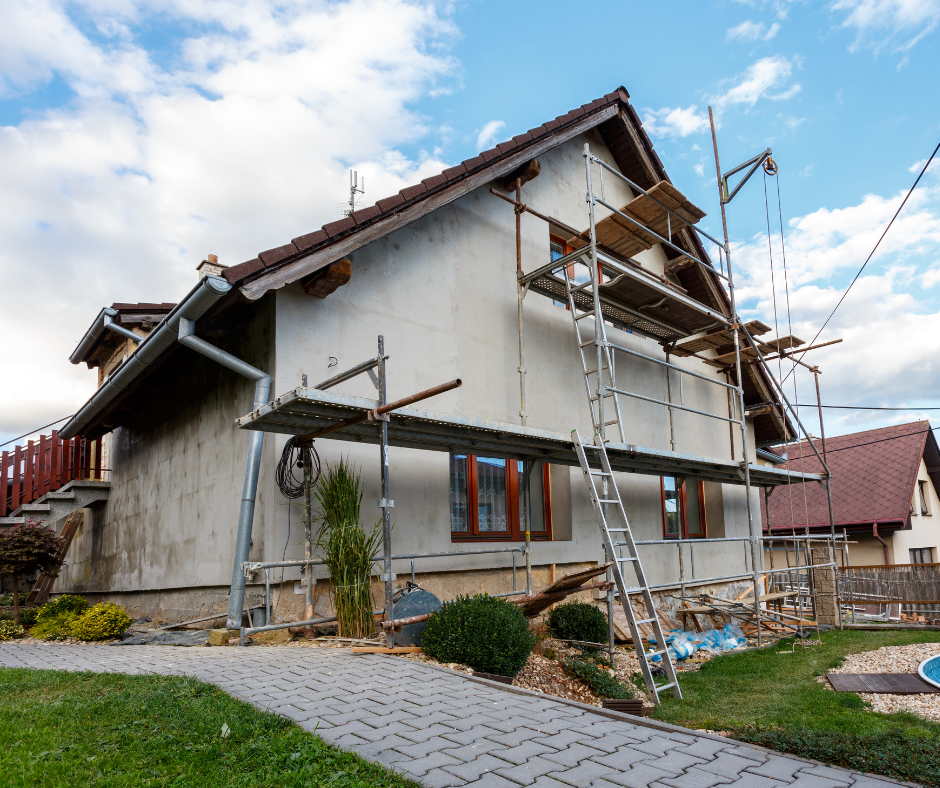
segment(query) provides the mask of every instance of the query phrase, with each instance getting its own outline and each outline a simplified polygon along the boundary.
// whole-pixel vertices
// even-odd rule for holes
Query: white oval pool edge
[[[918,667],[918,673],[921,678],[933,686],[940,688],[940,683],[929,678],[925,674],[923,668],[929,662],[935,660],[940,660],[940,655],[936,655],[922,661]]]

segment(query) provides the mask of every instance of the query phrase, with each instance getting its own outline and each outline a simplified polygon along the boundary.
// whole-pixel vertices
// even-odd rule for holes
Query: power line
[[[70,415],[38,428],[32,430],[22,435],[7,441],[7,442],[0,444],[0,447],[5,446],[47,428],[73,417]]]
[[[835,452],[872,445],[878,443],[914,436],[940,430],[940,427],[904,434],[875,440],[859,444],[835,448],[829,448],[826,452],[827,455]],[[789,458],[785,461],[789,462],[798,458]],[[816,459],[813,457],[806,457],[809,459]],[[833,440],[833,437],[827,440]]]
[[[894,215],[879,238],[874,247],[859,270],[842,295],[834,308],[813,339],[809,344],[814,344],[846,297],[853,286],[859,278],[877,250],[884,238],[922,178],[940,149],[939,142],[930,156]],[[787,377],[795,371],[796,365],[788,374]],[[798,360],[802,360],[805,350]]]
[[[885,407],[863,406],[820,405],[814,403],[812,404],[796,404],[795,407],[802,407],[815,408],[819,407],[831,409],[863,410],[886,411],[933,411],[940,410],[940,407]]]

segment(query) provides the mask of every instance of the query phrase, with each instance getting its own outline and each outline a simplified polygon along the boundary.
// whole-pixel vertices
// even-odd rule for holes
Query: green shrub
[[[849,733],[778,729],[761,730],[753,726],[735,731],[733,735],[736,739],[829,764],[866,773],[876,774],[933,787],[940,786],[940,737],[905,734],[899,731],[863,735]]]
[[[631,687],[607,670],[600,667],[590,660],[579,657],[568,657],[563,662],[564,669],[574,677],[584,681],[600,698],[623,699],[634,699],[635,695]]]
[[[574,640],[598,643],[606,643],[608,639],[608,623],[605,615],[594,605],[581,602],[571,602],[559,605],[550,611],[547,622],[552,637],[565,640]]]
[[[516,605],[498,597],[480,594],[472,597],[464,596],[444,603],[441,611],[431,616],[422,636],[422,646],[425,652],[439,661],[447,663],[454,662],[464,664],[477,671],[506,676],[515,676],[525,663],[535,644],[535,637],[521,611]]]
[[[69,634],[75,639],[85,641],[96,641],[116,637],[124,633],[133,621],[122,606],[114,603],[104,602],[96,605],[74,619],[69,627]]]
[[[25,633],[24,628],[11,620],[2,620],[0,623],[0,641],[5,641],[23,637]]]
[[[38,609],[34,607],[27,608],[21,608],[20,613],[20,623],[25,626],[32,626],[35,622],[37,617]]]
[[[9,606],[13,605],[13,597],[12,593],[4,593],[0,595],[0,606]],[[20,593],[19,596],[20,605],[25,604],[28,594],[26,593]]]
[[[87,601],[84,597],[77,595],[62,595],[48,602],[40,607],[37,612],[36,621],[40,623],[53,619],[62,617],[63,614],[71,614],[75,615],[80,614],[89,609],[89,605]]]
[[[65,612],[56,617],[46,617],[36,623],[31,627],[30,635],[37,639],[53,641],[63,640],[71,636],[70,628],[73,622],[78,618],[77,614]]]

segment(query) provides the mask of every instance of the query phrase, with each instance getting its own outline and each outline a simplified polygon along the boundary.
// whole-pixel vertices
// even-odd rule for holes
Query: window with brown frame
[[[929,548],[918,548],[909,550],[911,564],[928,564],[933,563],[933,548],[927,547]]]
[[[524,520],[519,486],[523,474],[522,463],[518,461],[454,454],[450,458],[450,520],[453,541],[514,541],[524,539],[522,524]],[[552,539],[551,524],[551,500],[548,464],[538,463],[530,475],[530,540],[548,540]]]
[[[706,538],[706,522],[704,502],[704,483],[698,479],[687,480],[681,477],[666,476],[661,478],[661,492],[663,531],[664,538],[671,539]]]

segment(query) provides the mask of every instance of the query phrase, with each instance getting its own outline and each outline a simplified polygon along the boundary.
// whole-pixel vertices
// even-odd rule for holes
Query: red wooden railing
[[[25,446],[17,446],[0,454],[0,516],[5,516],[23,504],[32,503],[46,493],[57,490],[72,480],[102,479],[102,445],[100,439],[90,440],[80,437],[62,440],[54,430],[50,436],[42,436],[36,441],[28,441]]]

